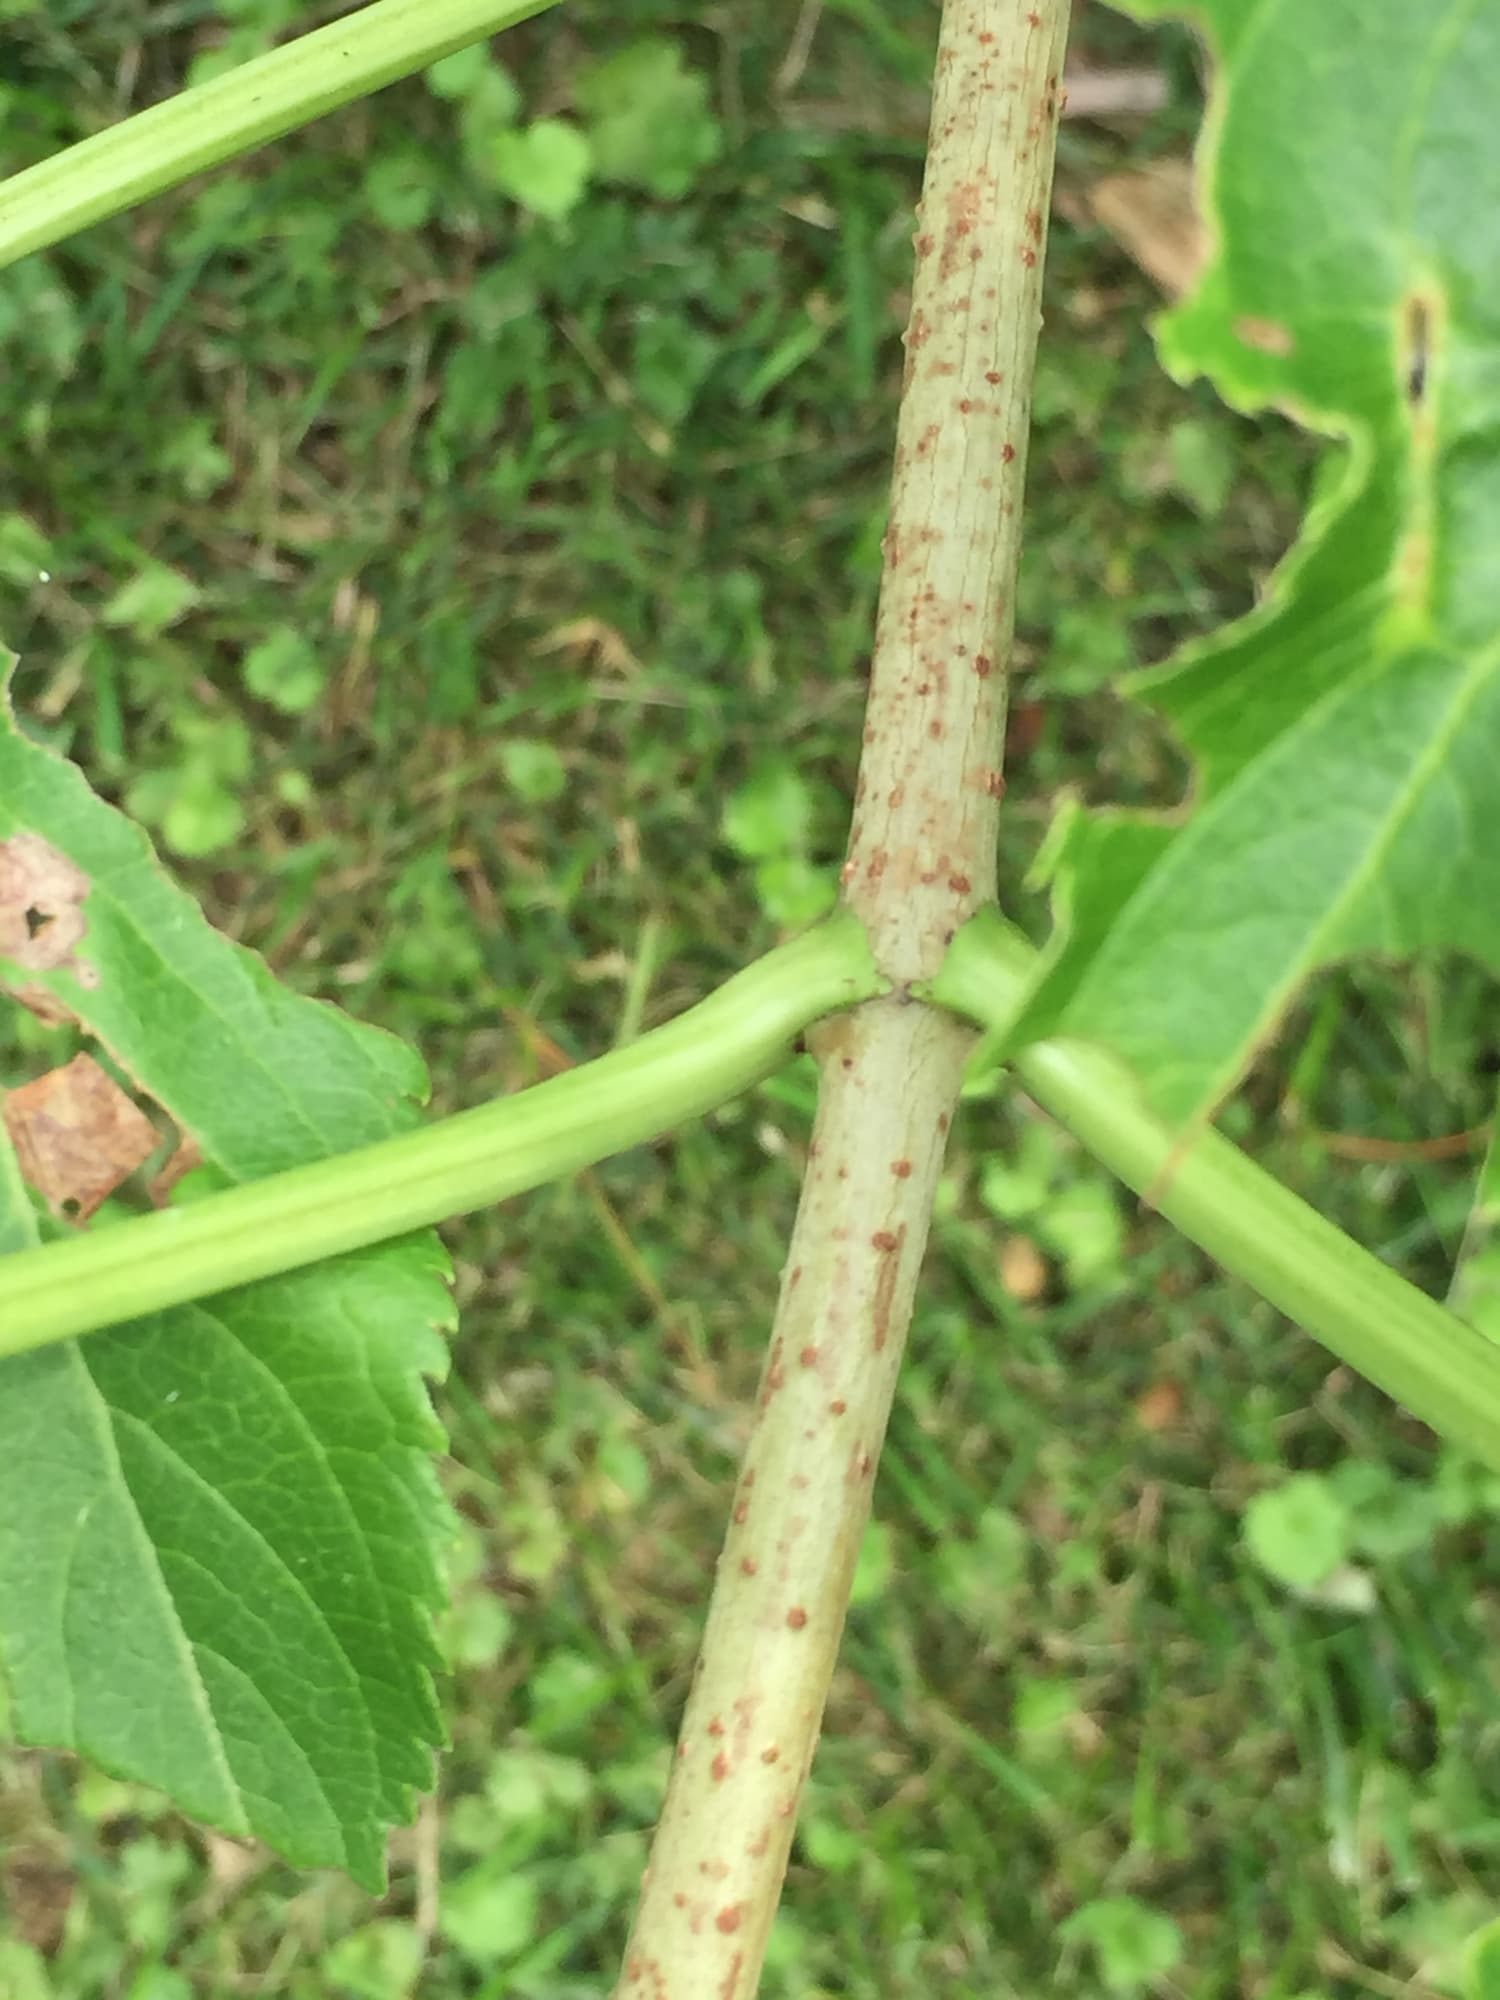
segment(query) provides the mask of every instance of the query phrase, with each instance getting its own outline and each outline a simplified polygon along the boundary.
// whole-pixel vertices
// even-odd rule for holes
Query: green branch
[[[221,164],[540,11],[552,0],[378,0],[358,11],[129,118],[0,184],[0,267],[133,206],[205,169]]]
[[[542,1084],[404,1135],[201,1199],[0,1259],[0,1356],[15,1354],[295,1268],[490,1205],[626,1149],[706,1112],[755,1083],[785,1059],[797,1034],[824,1014],[885,992],[857,917],[843,913],[744,970],[691,1010],[632,1044]]]
[[[1104,1053],[1079,1044],[1053,1042],[1029,1046],[1014,1063],[1031,1094],[1099,1159],[1225,1269],[1244,1280],[1337,1355],[1446,1437],[1500,1471],[1500,1348],[1396,1274],[1210,1129],[1188,1139],[1172,1132],[1147,1110],[1129,1074]],[[1035,970],[1036,954],[994,912],[987,910],[961,929],[928,997],[1001,1034],[1016,1014]]]

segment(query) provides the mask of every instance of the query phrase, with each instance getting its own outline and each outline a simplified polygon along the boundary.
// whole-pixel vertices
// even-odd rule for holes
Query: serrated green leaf
[[[163,1788],[190,1813],[231,1833],[261,1837],[301,1865],[342,1865],[372,1887],[382,1880],[384,1835],[427,1782],[440,1726],[433,1685],[438,1552],[446,1520],[428,1455],[441,1441],[422,1378],[442,1373],[449,1311],[441,1247],[426,1233],[0,1365],[0,1676],[9,1686],[12,1725],[25,1742],[73,1748],[116,1774]],[[219,1179],[248,1179],[387,1135],[411,1123],[426,1082],[418,1058],[393,1040],[280,988],[258,959],[214,933],[188,898],[165,879],[139,830],[90,794],[79,772],[22,735],[0,714],[0,846],[29,860],[29,899],[45,920],[26,944],[12,927],[0,985],[45,988],[109,1048],[124,1071],[194,1138]],[[13,1246],[15,1205],[8,1175],[0,1206]]]
[[[1299,542],[1258,611],[1134,686],[1175,727],[1198,764],[1193,811],[1182,826],[1079,815],[1057,846],[1061,927],[1051,969],[1017,1030],[1021,1040],[1061,1033],[1106,1043],[1130,1061],[1157,1112],[1179,1125],[1205,1115],[1232,1086],[1311,971],[1350,954],[1463,950],[1500,972],[1500,847],[1493,805],[1500,758],[1500,667],[1495,550],[1500,544],[1500,317],[1493,304],[1491,233],[1473,222],[1500,210],[1500,135],[1488,82],[1500,64],[1500,15],[1492,9],[1336,1],[1289,25],[1284,0],[1210,0],[1200,11],[1222,58],[1203,169],[1217,252],[1196,293],[1160,327],[1163,359],[1181,379],[1204,374],[1235,407],[1278,406],[1345,442],[1338,479],[1322,482]],[[1357,90],[1328,87],[1354,36],[1362,51]]]

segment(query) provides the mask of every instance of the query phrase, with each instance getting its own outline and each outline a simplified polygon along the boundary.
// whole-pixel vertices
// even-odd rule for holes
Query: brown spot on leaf
[[[1234,335],[1244,344],[1275,357],[1284,357],[1291,353],[1295,344],[1291,330],[1281,323],[1256,316],[1242,316],[1233,322]]]
[[[742,1921],[745,1906],[742,1902],[725,1906],[718,1911],[715,1920],[716,1927],[721,1933],[731,1934],[738,1930]]]
[[[799,1630],[804,1629],[808,1621],[808,1614],[802,1606],[794,1606],[788,1611],[786,1622],[788,1627],[793,1630]]]
[[[87,924],[83,908],[91,887],[90,878],[68,857],[35,833],[21,832],[0,843],[0,957],[30,972],[69,970],[85,988],[98,985],[98,969],[76,958],[76,948],[85,935]],[[67,1018],[65,1011],[52,1001],[50,1014],[30,998],[27,1002],[46,1019]]]
[[[159,1143],[156,1130],[130,1097],[96,1061],[82,1053],[67,1064],[7,1094],[2,1113],[25,1181],[44,1197],[54,1215],[80,1221],[87,1219],[142,1163]]]

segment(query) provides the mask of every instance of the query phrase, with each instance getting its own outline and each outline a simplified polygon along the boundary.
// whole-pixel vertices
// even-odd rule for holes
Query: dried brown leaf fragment
[[[6,1094],[2,1116],[25,1180],[46,1202],[56,1216],[83,1222],[148,1158],[158,1145],[158,1131],[123,1088],[91,1056],[79,1054],[72,1061]]]

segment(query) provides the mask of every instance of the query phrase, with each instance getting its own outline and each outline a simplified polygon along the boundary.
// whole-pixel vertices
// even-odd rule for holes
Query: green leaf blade
[[[159,1787],[195,1816],[234,1835],[260,1837],[302,1866],[344,1866],[369,1888],[382,1886],[385,1831],[409,1817],[442,1733],[434,1686],[440,1550],[449,1529],[430,1454],[443,1443],[426,1385],[444,1372],[451,1313],[442,1247],[424,1233],[137,1321],[103,1336],[0,1363],[0,1670],[22,1740],[78,1750],[114,1773]],[[279,988],[260,961],[213,933],[193,904],[162,875],[142,835],[91,794],[76,771],[28,740],[0,718],[0,840],[57,858],[58,880],[81,888],[81,934],[56,966],[0,961],[0,984],[48,990],[195,1139],[221,1180],[247,1180],[408,1128],[426,1084],[419,1059],[396,1042]],[[5,1205],[11,1248],[35,1236],[8,1174]],[[66,920],[65,898],[41,928]]]
[[[1500,186],[1500,145],[1482,78],[1500,59],[1500,22],[1486,9],[1327,8],[1289,35],[1279,0],[1249,7],[1211,0],[1206,21],[1223,60],[1202,171],[1217,225],[1216,256],[1194,296],[1162,324],[1162,356],[1178,376],[1204,375],[1238,408],[1276,404],[1346,444],[1260,610],[1136,682],[1136,692],[1173,725],[1198,767],[1192,812],[1178,823],[1077,818],[1054,844],[1061,921],[1047,976],[1017,1029],[1021,1041],[1064,1033],[1111,1047],[1137,1069],[1154,1110],[1179,1127],[1203,1119],[1238,1079],[1311,972],[1352,954],[1464,950],[1500,974],[1500,857],[1491,804],[1500,749],[1500,648],[1494,643],[1500,537],[1500,324],[1482,277],[1489,254],[1466,221]],[[1369,51],[1358,92],[1327,87],[1346,32]]]

